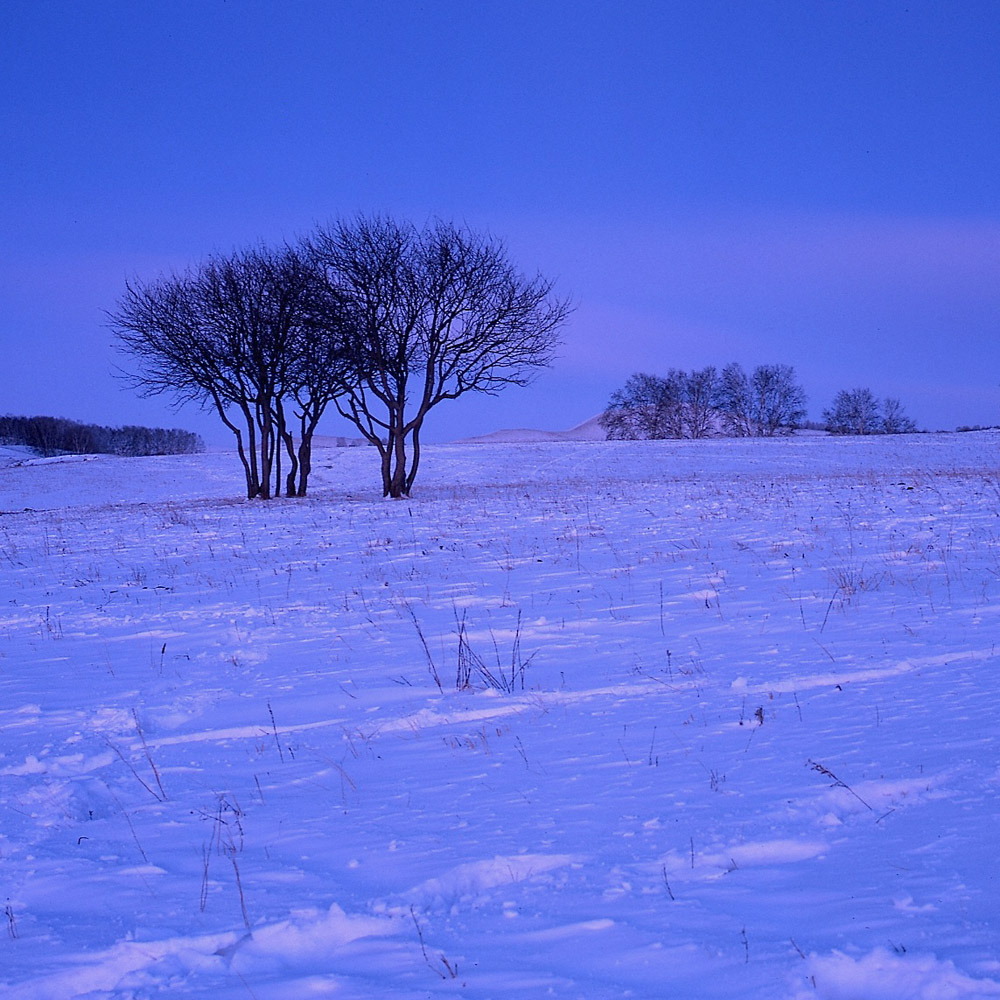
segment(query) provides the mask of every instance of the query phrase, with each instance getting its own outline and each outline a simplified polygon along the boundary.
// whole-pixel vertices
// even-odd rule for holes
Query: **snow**
[[[570,440],[428,446],[412,500],[382,501],[370,448],[318,449],[312,498],[246,503],[235,455],[34,460],[8,450],[0,456],[0,851],[4,916],[0,994],[18,1000],[197,998],[637,997],[930,1000],[1000,997],[996,838],[1000,768],[995,706],[1000,616],[1000,436],[988,432],[896,438],[631,443]],[[471,652],[512,691],[493,688],[468,657],[469,689],[457,690],[460,630]]]

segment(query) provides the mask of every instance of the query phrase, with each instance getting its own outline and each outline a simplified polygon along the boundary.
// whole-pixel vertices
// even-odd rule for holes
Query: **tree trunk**
[[[305,497],[307,493],[308,478],[311,471],[311,446],[312,428],[307,433],[304,427],[298,451],[298,463],[299,467],[297,497]]]
[[[273,432],[270,409],[269,405],[258,404],[258,417],[260,424],[260,489],[257,495],[262,499],[271,499],[271,484],[270,480],[272,464],[271,460],[273,452]]]
[[[401,428],[397,427],[394,429],[391,453],[392,463],[392,469],[388,494],[392,499],[399,499],[407,494],[405,439]]]
[[[256,496],[257,484],[254,478],[252,462],[248,459],[241,429],[230,420],[226,412],[226,408],[222,400],[218,395],[213,393],[213,400],[217,411],[225,426],[229,428],[236,438],[238,455],[244,470],[248,500]]]
[[[256,495],[257,485],[253,479],[251,465],[248,459],[244,445],[241,431],[234,425],[230,425],[233,432],[236,437],[238,454],[244,470],[246,482],[246,490],[248,499],[252,499]]]
[[[418,468],[420,459],[420,443],[419,439],[420,429],[420,424],[418,423],[412,428],[412,447],[411,462],[409,470],[406,475],[405,486],[405,495],[409,496]]]
[[[406,457],[406,429],[403,418],[402,403],[392,408],[390,419],[390,431],[389,450],[392,460],[392,472],[389,484],[389,495],[396,500],[407,494]]]
[[[319,406],[314,412],[304,408],[300,418],[300,442],[298,452],[299,478],[296,496],[305,497],[307,492],[308,479],[312,469],[311,459],[312,439],[322,413],[324,406]]]
[[[274,487],[273,496],[277,497],[281,497],[282,465],[282,446],[284,442],[284,427],[282,422],[277,423],[277,427],[273,434],[275,442],[273,451],[274,453]]]
[[[246,404],[240,404],[247,426],[246,456],[249,460],[250,472],[249,476],[248,499],[254,499],[260,495],[261,488],[257,449],[257,431],[255,419],[249,408]]]
[[[285,495],[289,497],[295,496],[295,483],[298,464],[294,444],[292,431],[288,427],[284,407],[280,398],[276,398],[274,414],[276,423],[275,446],[276,451],[275,464],[275,488],[274,495],[279,498],[282,494],[282,466],[281,457],[283,448],[289,459],[289,470],[285,482]]]
[[[391,462],[392,454],[391,449],[392,441],[390,437],[389,446],[380,444],[379,446],[381,461],[381,470],[383,486],[383,496],[389,496],[391,491]]]
[[[282,436],[284,445],[289,458],[289,470],[287,474],[285,486],[285,496],[292,497],[305,494],[296,492],[296,480],[300,470],[300,461],[296,453],[293,436],[290,431],[285,431]]]

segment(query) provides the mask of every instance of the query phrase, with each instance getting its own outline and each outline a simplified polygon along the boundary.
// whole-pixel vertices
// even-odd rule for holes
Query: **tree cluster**
[[[895,398],[886,398],[880,402],[867,387],[838,391],[831,407],[823,412],[825,427],[831,433],[841,435],[897,434],[915,432],[917,428],[913,420],[906,415],[900,401]]]
[[[420,434],[426,414],[439,403],[471,391],[494,394],[507,385],[527,385],[537,368],[549,363],[570,306],[552,296],[552,284],[541,277],[528,278],[515,271],[501,242],[440,220],[422,229],[389,218],[361,216],[320,228],[294,246],[264,247],[213,257],[186,272],[147,284],[131,283],[110,319],[120,345],[137,364],[130,378],[143,394],[171,394],[177,403],[192,402],[215,411],[235,437],[249,497],[305,496],[311,465],[311,442],[317,425],[331,403],[379,453],[384,496],[409,495],[420,461]]]
[[[198,453],[204,451],[204,444],[199,435],[183,430],[132,426],[112,427],[81,423],[67,419],[44,416],[27,417],[6,415],[0,417],[0,444],[16,446],[25,446],[45,456],[64,454],[110,454],[124,456],[142,456]]]
[[[622,389],[615,392],[599,421],[609,439],[628,440],[678,438],[701,438],[720,435],[743,437],[773,436],[791,432],[805,416],[805,395],[790,365],[758,365],[749,375],[739,363],[731,363],[719,371],[713,366],[688,372],[672,368],[666,376],[637,373],[629,378]]]

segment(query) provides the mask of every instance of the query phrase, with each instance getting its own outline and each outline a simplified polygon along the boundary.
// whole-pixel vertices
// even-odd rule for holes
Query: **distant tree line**
[[[6,415],[0,417],[0,444],[27,447],[44,456],[63,454],[110,454],[124,456],[142,456],[198,453],[204,451],[204,443],[198,434],[182,430],[133,426],[111,427],[77,422],[69,419],[46,416],[27,417]]]
[[[895,398],[886,398],[880,402],[867,387],[838,391],[831,407],[823,412],[825,427],[831,434],[846,435],[894,434],[916,432],[916,425],[905,413],[901,402]]]
[[[758,365],[749,375],[739,363],[730,363],[719,372],[714,366],[688,372],[673,368],[664,376],[638,373],[630,377],[623,388],[613,394],[607,407],[599,419],[609,439],[627,440],[681,438],[702,438],[711,436],[768,437],[789,433],[797,427],[805,415],[805,393],[797,381],[792,366],[778,364]]]
[[[789,433],[801,427],[842,435],[892,434],[911,433],[917,429],[898,399],[890,397],[880,401],[867,387],[838,392],[831,407],[823,412],[823,423],[806,422],[806,396],[791,366],[778,364],[759,365],[749,374],[736,362],[718,371],[713,365],[689,372],[671,368],[665,376],[634,373],[620,390],[615,391],[599,420],[609,439],[628,440],[683,438],[695,439],[713,436],[768,437]]]
[[[211,257],[183,273],[148,282],[130,282],[110,319],[120,347],[133,358],[132,381],[143,395],[170,394],[177,403],[191,402],[215,412],[234,436],[250,499],[306,495],[311,464],[311,439],[322,416],[331,405],[378,451],[384,496],[409,496],[420,461],[420,434],[426,414],[440,403],[471,391],[495,394],[508,385],[524,385],[551,359],[570,305],[553,297],[551,281],[518,273],[498,240],[440,220],[422,228],[386,217],[360,216],[321,227],[295,245],[255,248]]]

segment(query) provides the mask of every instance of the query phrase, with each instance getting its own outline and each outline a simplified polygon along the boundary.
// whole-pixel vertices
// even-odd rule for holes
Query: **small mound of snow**
[[[294,911],[287,920],[255,929],[252,935],[247,935],[238,941],[234,953],[238,949],[239,955],[234,964],[245,971],[270,967],[277,963],[289,966],[304,966],[334,954],[341,948],[361,938],[384,937],[398,930],[384,918],[346,913],[339,905],[333,903],[325,913],[312,908]]]
[[[705,857],[705,862],[725,865],[729,860],[734,861],[741,867],[760,866],[793,863],[818,857],[824,855],[828,849],[827,844],[820,841],[784,839],[743,843],[732,847],[718,855]]]
[[[525,854],[512,856],[497,856],[492,859],[466,863],[451,869],[439,877],[430,879],[413,888],[407,895],[425,905],[430,905],[477,897],[493,888],[525,881],[552,870],[569,865],[578,860],[576,855],[557,855]]]
[[[857,959],[836,951],[825,957],[813,955],[808,959],[808,987],[795,994],[794,1000],[983,1000],[1000,996],[1000,982],[990,979],[974,979],[961,972],[949,961],[942,961],[931,955],[916,956],[894,954],[880,947]]]
[[[347,913],[337,904],[332,904],[326,912],[311,908],[295,911],[286,920],[254,928],[253,932],[239,935],[232,932],[155,940],[123,940],[106,950],[71,956],[59,972],[18,983],[0,983],[4,996],[13,1000],[64,1000],[68,998],[137,996],[133,989],[138,983],[147,986],[159,976],[223,976],[229,967],[242,977],[243,973],[266,974],[283,969],[308,969],[318,961],[329,962],[360,939],[392,936],[400,930],[387,919]],[[128,870],[150,875],[162,873],[163,869],[150,865]]]

